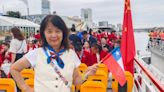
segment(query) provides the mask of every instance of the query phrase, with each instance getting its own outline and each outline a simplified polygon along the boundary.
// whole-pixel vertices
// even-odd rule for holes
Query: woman
[[[85,41],[87,42],[84,42],[83,49],[85,51],[90,52],[90,46],[89,41]]]
[[[1,44],[0,55],[1,58],[0,65],[1,68],[1,64],[6,63],[7,60],[7,63],[11,62],[11,53],[8,52],[9,46],[10,45],[6,42],[5,42]]]
[[[45,17],[45,18],[42,22],[40,28],[40,32],[43,46],[41,48],[33,49],[35,50],[29,52],[23,57],[11,66],[11,73],[13,77],[17,83],[20,88],[26,92],[70,92],[70,87],[73,81],[74,86],[75,85],[81,84],[85,81],[89,74],[90,75],[94,75],[98,66],[97,64],[96,64],[88,68],[82,76],[80,75],[78,71],[78,67],[80,63],[80,61],[74,51],[68,48],[68,30],[64,22],[59,16],[55,15],[49,15]],[[35,72],[34,87],[34,91],[28,86],[25,83],[23,79],[20,74],[21,70],[28,67],[34,67]]]
[[[11,40],[9,51],[10,52],[12,53],[12,57],[11,62],[13,63],[19,59],[23,56],[23,54],[27,52],[27,45],[23,35],[19,29],[20,28],[15,27],[11,29],[11,33],[13,33],[11,35],[15,38]]]

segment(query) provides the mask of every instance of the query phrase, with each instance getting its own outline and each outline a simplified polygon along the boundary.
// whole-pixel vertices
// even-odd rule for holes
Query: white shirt
[[[54,71],[53,67],[49,64],[47,64],[47,57],[43,49],[44,48],[37,48],[32,51],[28,52],[25,56],[28,60],[30,63],[32,67],[34,67],[35,72],[34,87],[34,91],[37,92],[71,92],[71,91],[70,87],[66,86],[63,81],[59,78],[58,74]],[[63,69],[59,68],[58,68],[63,76],[67,79],[68,82],[72,84],[73,78],[73,72],[75,68],[79,66],[81,62],[80,61],[78,57],[74,51],[70,49],[69,51],[65,51],[60,57],[63,61],[65,65]]]
[[[32,41],[36,39],[32,36],[31,36],[27,39],[30,41]]]
[[[20,41],[17,39],[12,39],[10,43],[10,45],[9,52],[16,53],[21,53],[19,54],[27,52],[27,45],[25,40],[21,41]]]

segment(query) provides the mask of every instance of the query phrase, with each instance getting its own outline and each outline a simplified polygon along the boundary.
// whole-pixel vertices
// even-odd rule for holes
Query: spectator
[[[12,56],[12,58],[11,62],[13,63],[23,56],[25,52],[26,54],[27,50],[27,46],[26,41],[23,35],[19,29],[20,28],[15,27],[11,29],[12,36],[14,37],[11,41],[10,45],[9,52],[11,52]]]
[[[82,41],[83,45],[85,41],[88,41],[90,45],[90,46],[95,43],[97,43],[97,41],[93,36],[88,34],[87,31],[83,31],[82,33],[83,37]]]
[[[98,65],[99,64],[96,64],[92,66],[87,68],[83,75],[79,75],[78,67],[80,63],[80,61],[75,52],[71,49],[69,49],[68,42],[68,30],[62,18],[56,15],[47,15],[43,20],[40,27],[40,33],[42,41],[42,47],[35,49],[34,50],[29,52],[23,57],[14,63],[11,67],[11,73],[13,77],[17,83],[20,88],[25,92],[70,92],[70,88],[72,84],[76,85],[81,84],[87,79],[88,75],[94,75],[97,69]],[[27,85],[25,83],[23,79],[20,74],[20,71],[28,67],[34,67],[35,72],[34,85],[34,91]]]

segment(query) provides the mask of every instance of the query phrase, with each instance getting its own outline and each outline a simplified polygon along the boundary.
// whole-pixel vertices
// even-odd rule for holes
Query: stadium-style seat
[[[73,84],[71,87],[71,92],[75,92],[75,86]]]
[[[25,83],[31,87],[32,88],[34,88],[34,79],[27,79],[26,78]],[[24,92],[23,89],[22,92]]]
[[[108,82],[108,77],[106,73],[102,70],[97,70],[95,75],[89,76],[88,79],[90,81],[99,81],[103,83],[104,83],[104,84],[107,88]]]
[[[132,75],[129,71],[125,71],[125,73],[124,71],[127,82],[127,92],[132,92],[133,87],[134,79]],[[118,92],[118,81],[116,80],[115,79],[112,75],[112,89],[114,92]]]
[[[9,78],[0,78],[0,92],[16,92],[16,85],[13,79]]]
[[[25,83],[31,87],[32,88],[34,88],[34,79],[28,79],[24,81],[26,82]]]
[[[81,63],[79,67],[80,73],[82,73],[87,69],[87,65],[85,63]]]
[[[21,74],[24,79],[34,79],[34,70],[32,69],[23,69],[21,72]]]
[[[80,92],[106,92],[106,88],[104,84],[102,82],[96,81],[87,81],[81,85]]]
[[[87,68],[87,65],[85,63],[81,63],[79,67],[78,67],[80,75],[81,73],[82,75]],[[75,88],[76,92],[78,92],[80,89],[81,85],[76,85]]]
[[[106,73],[108,74],[109,71],[108,70],[107,66],[105,64],[101,63],[98,68],[98,70],[102,70]]]

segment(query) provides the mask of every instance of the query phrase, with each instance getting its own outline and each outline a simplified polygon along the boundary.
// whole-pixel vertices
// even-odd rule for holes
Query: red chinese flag
[[[122,37],[121,42],[121,52],[123,60],[125,70],[128,71],[130,71],[133,75],[134,73],[134,62],[135,52],[136,54],[135,49],[134,34],[132,21],[131,10],[130,4],[130,0],[125,0],[124,14],[123,25]]]

